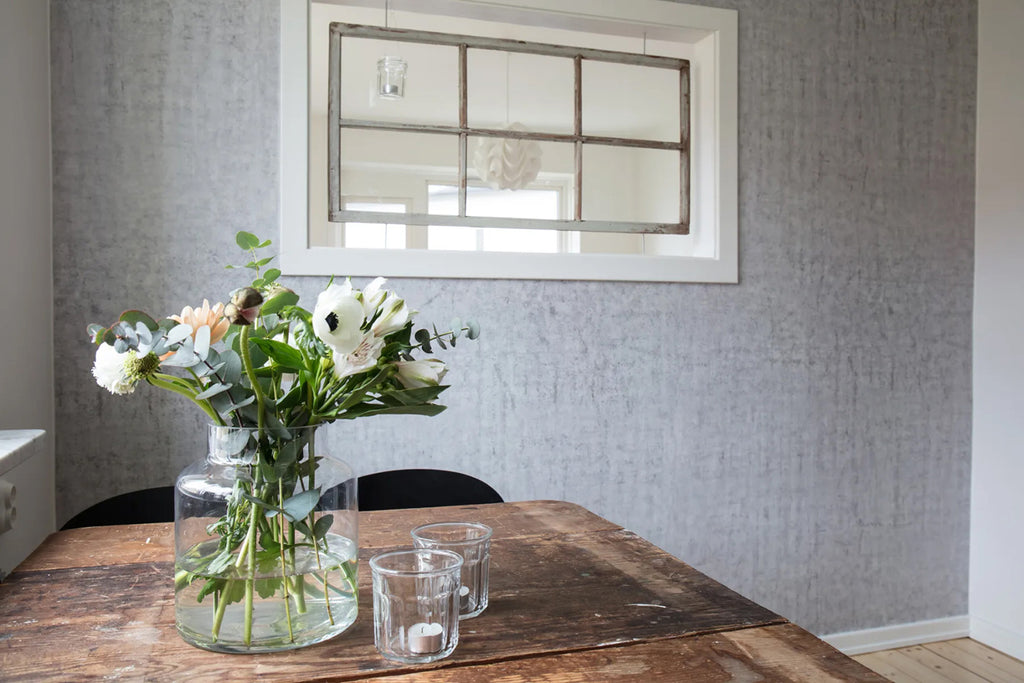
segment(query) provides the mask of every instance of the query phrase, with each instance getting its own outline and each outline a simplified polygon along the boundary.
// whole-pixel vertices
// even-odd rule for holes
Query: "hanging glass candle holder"
[[[379,97],[386,99],[400,99],[404,97],[407,66],[406,61],[400,57],[386,56],[379,59],[377,65],[377,93]]]

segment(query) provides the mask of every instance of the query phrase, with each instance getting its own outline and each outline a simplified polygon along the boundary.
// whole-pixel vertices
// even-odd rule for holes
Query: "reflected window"
[[[434,250],[552,253],[573,251],[573,241],[567,233],[553,229],[495,228],[432,225],[427,228],[427,248]],[[557,220],[562,215],[563,191],[556,188],[525,188],[512,193],[480,185],[469,185],[466,189],[467,211],[471,207],[474,215],[489,215],[516,218]],[[458,185],[430,183],[428,187],[428,207],[431,214],[457,215],[459,199]]]
[[[348,223],[333,224],[340,234],[336,238],[337,246],[365,249],[406,249],[406,225],[373,223],[348,222]],[[355,199],[346,199],[344,205],[346,210],[355,212],[408,213],[409,202],[401,200],[380,201]]]

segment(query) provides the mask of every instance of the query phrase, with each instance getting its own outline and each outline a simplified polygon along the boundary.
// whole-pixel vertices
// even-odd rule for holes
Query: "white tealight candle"
[[[460,599],[460,611],[465,612],[469,610],[469,596],[470,590],[469,586],[464,585],[460,587],[459,595]]]
[[[415,654],[429,654],[438,652],[442,649],[443,643],[443,628],[441,624],[433,622],[431,623],[416,623],[409,627],[408,632],[408,639],[410,651]]]

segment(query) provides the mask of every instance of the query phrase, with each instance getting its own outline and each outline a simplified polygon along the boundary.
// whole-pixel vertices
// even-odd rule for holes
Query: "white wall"
[[[49,19],[47,0],[4,0],[0,5],[0,292],[3,298],[4,331],[0,336],[0,429],[43,429],[53,435],[53,337],[50,140]],[[53,439],[46,439],[47,476],[53,477]]]
[[[979,6],[979,50],[973,383],[974,388],[970,587],[971,636],[1017,657],[1024,657],[1024,591],[1021,581],[1024,558],[1024,324],[1024,133],[1024,45],[1019,38],[1024,29],[1024,3],[1019,0],[981,0]]]

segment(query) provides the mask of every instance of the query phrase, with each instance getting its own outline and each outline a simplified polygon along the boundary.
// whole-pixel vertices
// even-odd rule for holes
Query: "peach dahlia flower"
[[[184,307],[180,315],[170,315],[169,319],[191,326],[193,330],[192,334],[193,340],[197,330],[203,326],[210,326],[210,344],[215,343],[223,338],[230,325],[229,321],[223,316],[224,304],[219,302],[211,308],[208,300],[204,299],[202,307],[193,308],[189,306]]]

